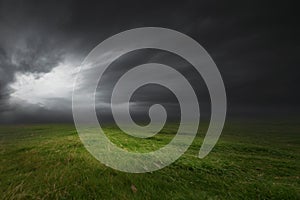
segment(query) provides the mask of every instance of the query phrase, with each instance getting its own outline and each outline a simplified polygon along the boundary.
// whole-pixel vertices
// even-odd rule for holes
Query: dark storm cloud
[[[55,2],[50,1],[46,2],[34,1],[0,1],[0,121],[5,122],[10,121],[14,122],[31,121],[29,120],[37,121],[44,120],[61,119],[68,114],[69,119],[71,117],[69,107],[51,110],[48,110],[40,105],[33,105],[27,102],[10,102],[10,96],[14,91],[10,86],[15,80],[17,74],[33,74],[36,79],[44,74],[48,73],[64,61],[67,56],[71,56],[78,57],[74,64],[82,58],[78,55],[76,46],[80,43],[79,39],[75,37],[70,38],[67,32],[61,29],[70,18],[69,2],[61,2],[59,7]],[[58,101],[57,107],[64,104],[64,99]]]
[[[249,113],[262,115],[271,113],[273,116],[274,110],[284,110],[284,113],[296,113],[299,109],[300,96],[297,90],[299,86],[299,28],[297,20],[296,7],[291,1],[279,2],[241,1],[130,1],[6,1],[0,1],[0,110],[17,109],[16,105],[9,106],[9,98],[12,91],[10,85],[15,79],[16,73],[33,73],[37,75],[47,73],[68,57],[74,58],[74,68],[90,50],[100,42],[112,35],[128,29],[146,26],[153,26],[164,27],[177,30],[194,38],[207,50],[216,63],[223,77],[227,91],[229,107],[229,115],[238,114],[244,116]],[[155,52],[151,54],[142,53],[120,59],[118,66],[126,65],[131,67],[139,62],[164,61],[171,66],[176,65],[190,67],[163,53]],[[102,101],[108,102],[111,89],[116,78],[120,76],[124,70],[115,66],[108,74],[103,82]],[[171,105],[175,102],[172,98],[159,92],[153,92],[149,86],[147,91],[136,94],[136,98],[143,100],[141,105],[145,105],[146,99],[145,94],[148,90],[152,94],[149,103],[160,100]],[[34,113],[47,113],[47,109],[43,108],[37,112],[30,112],[22,109],[14,113],[18,121],[38,115],[49,120],[60,112],[53,110],[50,115]],[[184,69],[190,81],[197,80],[192,70]],[[200,93],[206,95],[204,87],[202,83],[195,87]],[[68,104],[62,100],[62,105]],[[66,114],[71,111],[66,108]],[[30,105],[30,110],[34,110]]]
[[[8,97],[13,90],[8,85],[13,82],[17,72],[22,73],[36,73],[38,78],[39,73],[48,73],[52,68],[57,66],[62,59],[63,52],[57,43],[57,39],[52,36],[49,27],[38,21],[46,17],[47,13],[35,13],[39,9],[34,9],[34,5],[26,4],[26,2],[18,1],[5,1],[0,3],[0,80],[0,109],[3,110],[11,109],[7,103]]]

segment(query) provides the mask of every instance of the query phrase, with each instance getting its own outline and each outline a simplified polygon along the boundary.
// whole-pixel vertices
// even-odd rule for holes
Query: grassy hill
[[[193,144],[185,154],[173,164],[161,170],[150,173],[140,174],[130,174],[117,171],[103,165],[87,152],[80,140],[72,124],[16,125],[0,125],[0,199],[7,199],[300,199],[300,123],[260,122],[251,122],[232,122],[227,124],[218,143],[210,154],[203,159],[197,158],[207,124],[201,124],[199,132]],[[177,129],[176,124],[168,124],[161,133],[150,139],[138,139],[125,135],[116,127],[107,125],[105,129],[106,133],[115,144],[130,151],[146,152],[160,147],[168,143],[172,138]]]

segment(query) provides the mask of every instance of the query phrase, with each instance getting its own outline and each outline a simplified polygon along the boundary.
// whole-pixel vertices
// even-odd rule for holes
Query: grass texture
[[[169,166],[157,171],[141,174],[133,174],[121,172],[107,167],[95,159],[84,147],[80,140],[73,124],[14,125],[0,125],[0,199],[144,199],[265,199],[300,199],[300,128],[299,123],[274,121],[262,122],[255,121],[241,122],[234,122],[227,122],[219,141],[211,153],[202,160],[197,157],[207,126],[206,122],[201,124],[196,138],[186,153],[175,162]],[[168,124],[160,133],[151,138],[145,139],[138,139],[122,133],[117,127],[108,125],[104,129],[108,137],[117,145],[129,151],[148,152],[162,147],[170,142],[177,130],[177,124]]]

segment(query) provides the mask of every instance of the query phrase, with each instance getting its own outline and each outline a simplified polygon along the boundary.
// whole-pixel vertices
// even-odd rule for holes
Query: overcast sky
[[[263,117],[276,116],[284,118],[291,116],[298,115],[300,110],[299,79],[300,50],[299,35],[299,13],[291,1],[286,1],[263,3],[259,1],[169,1],[52,1],[11,0],[7,1],[0,1],[0,123],[51,122],[61,122],[72,121],[71,108],[71,98],[74,79],[80,64],[90,51],[101,42],[107,38],[122,31],[134,28],[150,26],[169,28],[179,31],[191,37],[201,44],[209,53],[219,68],[225,84],[228,100],[228,117]],[[205,115],[209,115],[210,107],[209,98],[205,84],[200,77],[186,61],[168,52],[150,49],[145,49],[126,54],[113,63],[100,81],[97,94],[98,112],[108,113],[108,119],[110,111],[106,106],[109,102],[113,86],[123,73],[135,66],[149,62],[156,62],[166,64],[175,68],[183,73],[191,83],[198,95],[201,109]],[[173,94],[165,88],[155,85],[139,88],[131,100],[136,103],[132,110],[137,116],[144,115],[150,104],[163,102],[172,117],[178,117],[178,108],[177,101]]]

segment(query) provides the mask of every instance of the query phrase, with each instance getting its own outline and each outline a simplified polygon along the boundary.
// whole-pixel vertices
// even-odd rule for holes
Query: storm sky
[[[141,27],[162,27],[177,30],[191,37],[201,44],[211,56],[218,67],[223,78],[226,89],[228,101],[228,117],[266,117],[275,116],[283,118],[298,115],[300,110],[299,79],[300,50],[299,35],[299,15],[295,5],[290,1],[285,1],[264,3],[260,1],[121,1],[21,1],[11,1],[0,1],[0,123],[53,122],[62,122],[73,121],[71,112],[73,83],[80,64],[90,51],[101,42],[110,36],[129,29]],[[209,98],[205,84],[200,77],[186,61],[171,53],[152,49],[146,49],[127,53],[114,62],[100,81],[97,93],[98,111],[110,116],[108,106],[113,85],[122,74],[134,66],[150,62],[162,63],[173,67],[182,72],[192,84],[198,95],[200,106],[204,116],[209,115],[210,107]],[[161,102],[167,109],[171,117],[178,118],[178,107],[176,99],[172,93],[165,88],[155,85],[141,87],[132,98],[132,102],[136,102],[133,107],[133,111],[138,116],[143,116],[151,104]]]

